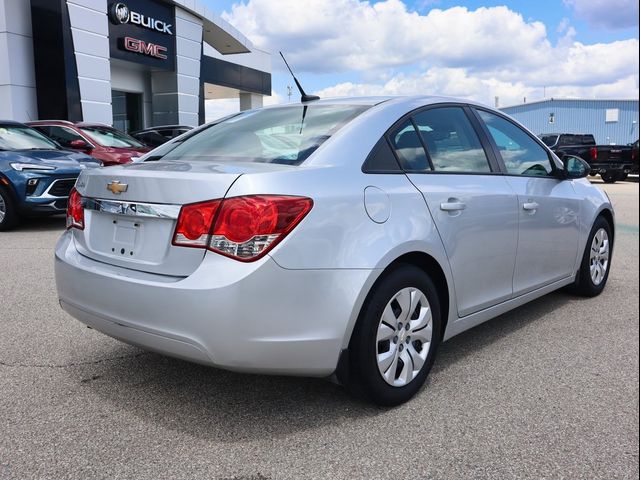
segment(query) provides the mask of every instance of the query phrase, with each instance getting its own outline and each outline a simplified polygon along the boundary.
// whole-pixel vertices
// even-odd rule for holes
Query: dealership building
[[[536,134],[561,133],[580,133],[593,134],[597,143],[604,145],[625,145],[637,141],[639,134],[639,99],[593,99],[550,98],[502,108],[500,109],[516,119]]]
[[[21,121],[52,119],[105,123],[129,131],[156,125],[178,124],[195,126],[205,121],[205,100],[237,98],[241,110],[262,106],[263,96],[271,94],[271,55],[256,48],[249,40],[198,0],[127,0],[120,2],[108,0],[0,0],[0,118]]]

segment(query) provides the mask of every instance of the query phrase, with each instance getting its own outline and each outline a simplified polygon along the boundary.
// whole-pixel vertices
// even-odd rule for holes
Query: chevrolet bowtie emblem
[[[127,191],[128,187],[128,184],[124,184],[119,182],[120,181],[112,181],[111,183],[107,184],[106,188],[110,191],[115,194],[120,194]]]

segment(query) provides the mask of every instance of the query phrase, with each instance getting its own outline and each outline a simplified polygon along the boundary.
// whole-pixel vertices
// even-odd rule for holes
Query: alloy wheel
[[[0,197],[0,222],[1,224],[4,220],[6,213],[6,204],[1,194]]]

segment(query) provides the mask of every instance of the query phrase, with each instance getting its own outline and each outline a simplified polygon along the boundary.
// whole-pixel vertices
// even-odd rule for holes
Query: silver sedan
[[[433,97],[329,99],[249,111],[197,128],[149,153],[141,163],[83,172],[69,200],[66,231],[57,244],[55,270],[61,307],[80,321],[121,341],[173,356],[236,371],[329,377],[353,387],[377,404],[394,405],[407,400],[419,390],[432,367],[439,343],[480,323],[564,286],[585,297],[600,294],[607,281],[614,239],[614,212],[606,195],[585,179],[590,169],[579,157],[560,160],[528,130],[497,110],[462,100]]]

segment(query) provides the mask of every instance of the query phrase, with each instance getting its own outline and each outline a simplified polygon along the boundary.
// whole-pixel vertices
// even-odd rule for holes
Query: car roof
[[[37,121],[30,121],[25,123],[28,125],[34,126],[39,125],[59,125],[72,126],[76,125],[73,122],[65,120],[39,120]]]
[[[311,105],[357,105],[374,106],[385,103],[392,103],[396,105],[407,104],[414,104],[419,101],[425,105],[441,103],[455,103],[468,104],[491,108],[488,105],[469,99],[443,96],[431,95],[415,95],[411,96],[363,96],[322,98],[318,100],[302,103],[279,104],[265,107],[263,108],[273,108],[290,106]]]
[[[129,133],[138,133],[149,132],[161,129],[193,129],[194,127],[186,125],[159,125],[157,126],[152,126],[142,129],[131,132]]]
[[[23,123],[11,120],[6,120],[0,119],[0,125],[13,126],[28,126]]]

